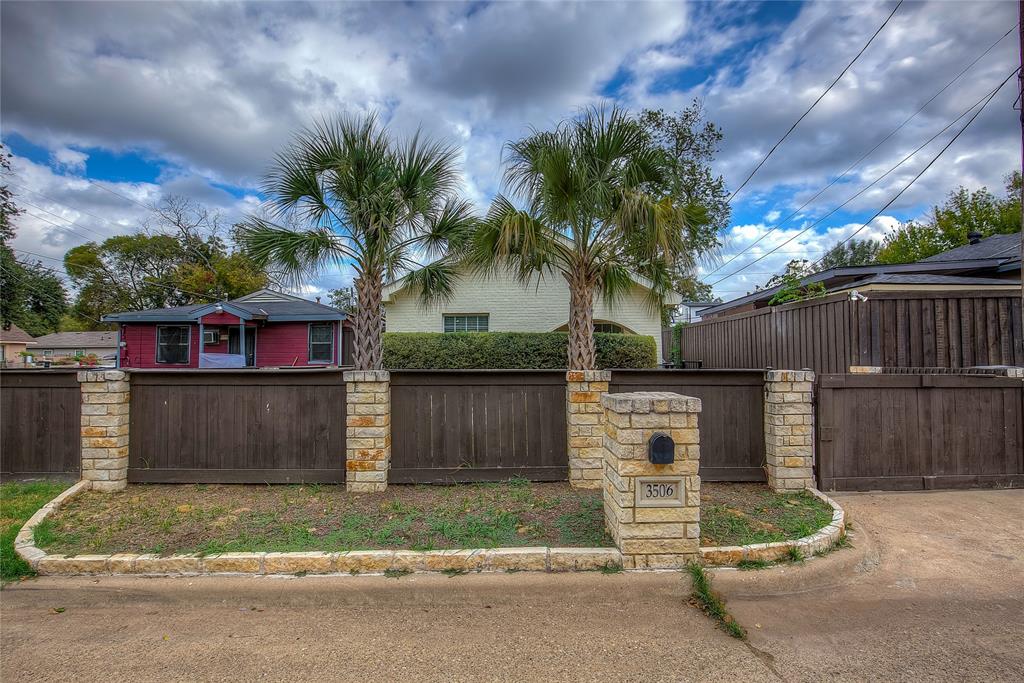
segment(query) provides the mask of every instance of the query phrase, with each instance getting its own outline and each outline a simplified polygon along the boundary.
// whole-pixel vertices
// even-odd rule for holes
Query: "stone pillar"
[[[604,428],[604,414],[600,399],[608,390],[611,377],[611,371],[588,370],[567,372],[567,413],[569,476],[570,484],[576,488],[601,488],[604,456],[603,442]]]
[[[606,527],[623,556],[623,567],[630,569],[659,568],[679,568],[698,558],[700,537],[699,427],[700,399],[667,392],[636,392],[605,395],[602,400],[605,417],[603,495]],[[675,444],[669,448],[675,457],[671,464],[651,464],[648,455],[648,444],[656,433],[668,435]]]
[[[814,372],[808,371],[771,370],[766,372],[765,389],[765,446],[768,484],[773,491],[780,492],[814,487],[813,462],[814,419],[813,396]]]
[[[390,377],[388,371],[379,370],[375,371],[346,371],[343,376],[346,383],[346,490],[352,492],[378,492],[386,490],[391,448],[390,403]]]
[[[109,492],[124,490],[127,485],[129,438],[129,407],[130,387],[127,373],[120,370],[81,371],[77,375],[81,390],[81,478],[92,482],[92,490]]]

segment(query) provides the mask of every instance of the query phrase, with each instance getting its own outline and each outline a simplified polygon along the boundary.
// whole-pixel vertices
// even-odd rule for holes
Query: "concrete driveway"
[[[735,615],[752,633],[748,644],[728,638],[687,601],[688,583],[680,574],[558,575],[515,574],[458,576],[253,578],[119,578],[39,579],[12,586],[0,593],[0,680],[14,681],[66,679],[145,680],[566,680],[581,681],[636,680],[1019,680],[1024,667],[1024,490],[909,494],[861,494],[837,496],[853,517],[857,547],[797,566],[754,572],[718,571],[715,581]]]

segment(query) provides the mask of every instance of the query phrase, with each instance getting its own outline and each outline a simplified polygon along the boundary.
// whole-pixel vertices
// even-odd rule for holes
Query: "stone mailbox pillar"
[[[605,395],[602,399],[605,418],[603,495],[606,527],[623,556],[623,567],[630,569],[657,568],[679,568],[698,557],[700,504],[699,441],[698,416],[702,408],[700,399],[667,392],[636,392]],[[673,462],[655,465],[651,460],[665,461],[670,452]]]

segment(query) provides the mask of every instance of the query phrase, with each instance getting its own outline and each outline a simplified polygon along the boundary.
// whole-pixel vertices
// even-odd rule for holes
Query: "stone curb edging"
[[[386,571],[553,571],[590,571],[622,566],[622,555],[616,548],[572,548],[522,547],[487,549],[422,551],[382,550],[339,552],[283,552],[229,553],[205,556],[192,555],[114,554],[65,556],[57,554],[51,555],[36,547],[34,541],[34,528],[69,499],[90,488],[92,483],[83,479],[38,510],[20,530],[15,542],[16,552],[41,575],[83,575],[106,574],[160,575],[239,574],[266,575],[323,574],[380,574]]]
[[[845,532],[845,512],[834,500],[815,488],[807,488],[813,495],[829,505],[833,511],[832,519],[830,523],[812,535],[789,541],[738,546],[700,547],[700,554],[703,565],[711,567],[726,567],[735,566],[743,561],[758,561],[773,562],[786,559],[792,547],[798,548],[806,559],[832,548],[841,539]]]
[[[75,484],[38,510],[23,526],[15,540],[15,550],[37,573],[45,575],[82,575],[105,574],[158,575],[241,574],[264,575],[329,574],[379,574],[389,571],[435,572],[448,571],[590,571],[622,566],[622,555],[617,548],[577,548],[521,547],[487,549],[422,551],[382,550],[340,552],[285,552],[227,553],[207,556],[189,555],[160,556],[152,554],[50,555],[34,545],[34,528],[71,498],[91,488],[91,482],[83,480]],[[833,516],[830,524],[812,535],[792,541],[742,546],[700,547],[700,558],[708,567],[729,567],[745,560],[777,561],[786,557],[790,547],[799,547],[805,557],[827,550],[840,539],[845,530],[845,513],[837,503],[816,489],[808,489],[817,497],[832,506]]]
[[[47,557],[46,553],[35,546],[34,537],[35,527],[48,517],[52,513],[58,510],[66,501],[82,492],[90,489],[92,482],[87,480],[80,480],[44,505],[29,518],[19,531],[15,539],[14,545],[16,553],[34,569],[37,569],[38,562]]]

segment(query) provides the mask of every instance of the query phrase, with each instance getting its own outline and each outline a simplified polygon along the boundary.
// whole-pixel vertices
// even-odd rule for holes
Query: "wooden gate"
[[[496,481],[518,476],[538,481],[566,480],[568,475],[565,371],[498,370],[396,371],[391,372],[392,448],[389,481],[393,483],[423,482]]]
[[[340,370],[300,370],[186,371],[132,371],[128,481],[132,482],[186,483],[191,482],[249,483],[325,482],[336,483],[345,481],[346,388]]]
[[[81,416],[80,386],[77,380],[77,371],[61,371],[26,370],[22,371],[3,371],[0,375],[0,472],[4,475],[22,475],[34,477],[66,476],[75,477],[80,472]]]
[[[817,415],[817,452],[819,483],[822,490],[912,490],[941,488],[1024,486],[1024,380],[1011,378],[973,375],[864,375],[828,374],[819,376]]]
[[[699,418],[700,434],[700,475],[706,481],[764,481],[765,448],[764,435],[764,370],[614,370],[609,392],[658,391],[670,391],[702,399],[702,411]]]

